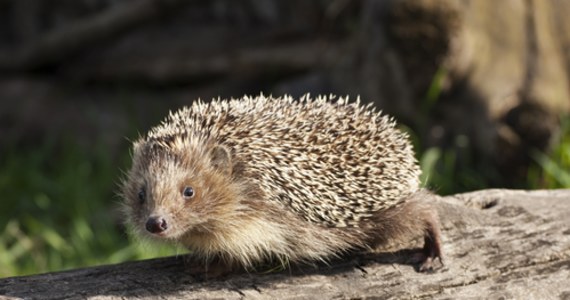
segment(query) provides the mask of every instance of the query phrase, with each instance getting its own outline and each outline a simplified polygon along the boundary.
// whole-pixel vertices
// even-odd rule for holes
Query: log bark
[[[68,59],[70,55],[89,47],[100,41],[114,37],[140,24],[162,15],[165,11],[176,7],[184,2],[175,0],[169,1],[143,0],[145,1],[137,1],[127,5],[120,5],[106,12],[83,21],[79,21],[71,26],[49,32],[20,49],[6,53],[0,53],[0,72],[21,71],[33,69],[51,63],[61,62]],[[35,4],[31,1],[30,5]]]
[[[430,274],[419,273],[405,263],[411,252],[410,247],[399,252],[355,255],[325,266],[305,266],[279,272],[263,272],[239,273],[221,276],[207,275],[199,268],[189,268],[182,257],[173,257],[22,277],[0,279],[0,294],[8,298],[41,299],[80,298],[113,299],[165,298],[174,299],[336,299],[361,298],[396,299],[570,299],[570,190],[530,191],[496,190],[484,190],[440,198],[436,201],[442,219],[445,257],[443,267]]]

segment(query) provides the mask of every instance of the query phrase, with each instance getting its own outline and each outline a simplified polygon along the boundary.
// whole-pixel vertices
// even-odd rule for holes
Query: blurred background
[[[442,195],[487,188],[518,188],[529,189],[570,187],[570,107],[569,94],[570,48],[570,1],[414,0],[193,0],[0,0],[0,277],[29,274],[183,253],[182,249],[135,244],[125,232],[119,211],[118,182],[130,163],[129,142],[161,120],[167,112],[192,103],[196,98],[239,97],[245,94],[329,94],[357,96],[394,116],[413,138],[425,185]]]

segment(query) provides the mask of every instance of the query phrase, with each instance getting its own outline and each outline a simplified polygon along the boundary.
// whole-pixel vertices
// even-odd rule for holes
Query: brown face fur
[[[217,227],[221,226],[220,221],[239,213],[239,204],[236,200],[236,196],[232,191],[231,186],[229,153],[223,148],[218,146],[206,147],[192,147],[193,143],[182,138],[177,138],[168,142],[140,140],[134,144],[133,167],[128,173],[123,189],[123,195],[125,199],[125,208],[129,223],[136,232],[142,235],[161,239],[178,240],[183,236],[202,235],[215,231]],[[166,228],[156,231],[147,228],[150,219],[159,219],[163,221]],[[190,198],[184,192],[186,188],[191,188],[193,192]],[[231,187],[221,189],[215,187]]]

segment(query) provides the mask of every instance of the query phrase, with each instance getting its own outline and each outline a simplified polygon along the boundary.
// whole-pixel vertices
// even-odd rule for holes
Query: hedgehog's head
[[[170,140],[140,140],[134,144],[133,163],[132,168],[127,174],[122,193],[125,200],[125,209],[129,225],[138,233],[157,238],[177,240],[186,235],[211,233],[219,224],[218,220],[225,219],[239,210],[236,196],[232,190],[232,165],[231,154],[227,148],[219,145],[203,143],[193,143],[187,139],[177,137]]]

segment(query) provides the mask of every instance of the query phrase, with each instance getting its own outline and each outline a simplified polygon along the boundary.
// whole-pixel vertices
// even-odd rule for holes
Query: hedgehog
[[[127,223],[137,235],[181,245],[190,250],[192,256],[210,261],[215,257],[226,264],[251,268],[260,263],[275,260],[285,263],[327,261],[354,251],[373,250],[386,245],[422,237],[425,245],[410,257],[421,271],[433,270],[435,261],[442,258],[440,233],[437,214],[432,202],[433,195],[420,186],[420,170],[407,134],[397,129],[394,119],[377,111],[370,105],[331,95],[311,98],[308,94],[297,100],[290,96],[268,97],[261,95],[254,97],[245,96],[240,99],[214,99],[208,103],[198,100],[168,116],[164,121],[134,142],[132,167],[126,174],[122,189]]]

